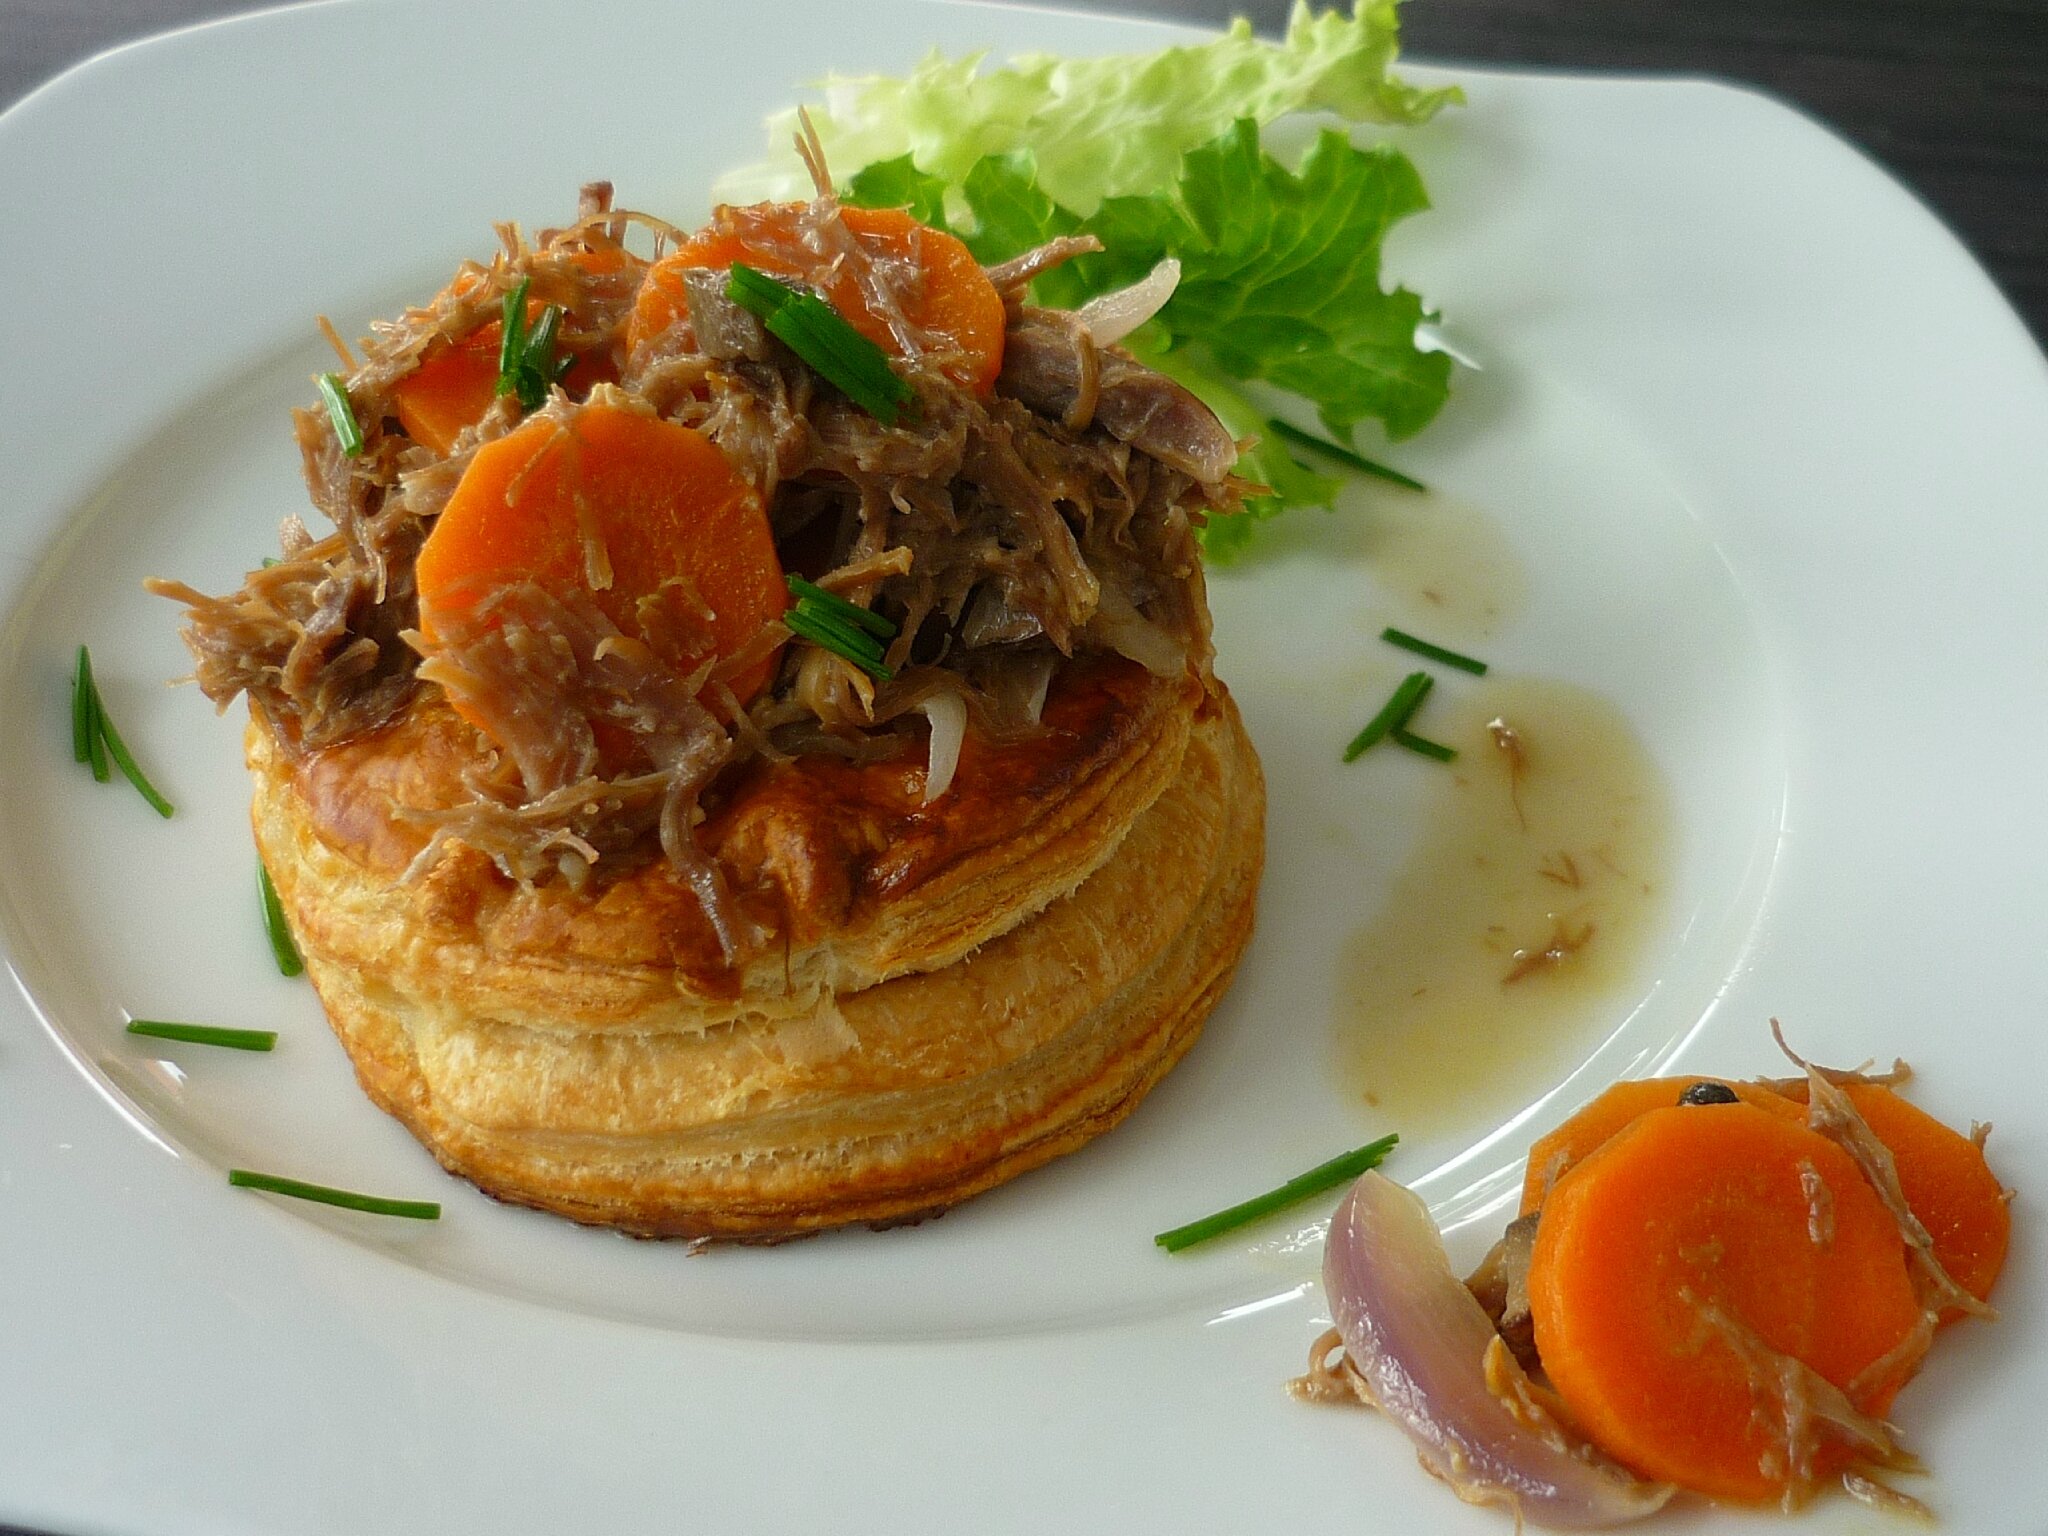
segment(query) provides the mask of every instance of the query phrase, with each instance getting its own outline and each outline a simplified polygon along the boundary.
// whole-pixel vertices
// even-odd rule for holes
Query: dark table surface
[[[2048,0],[1484,0],[1412,0],[1403,13],[1408,52],[1434,60],[1534,64],[1574,68],[1707,74],[1762,86],[1805,107],[1886,164],[1941,214],[1996,277],[2039,338],[2048,339]],[[189,22],[257,8],[259,0],[0,0],[0,108],[75,61],[121,42]],[[1288,0],[1112,0],[1101,8],[1216,21],[1241,12],[1269,31],[1284,25]]]

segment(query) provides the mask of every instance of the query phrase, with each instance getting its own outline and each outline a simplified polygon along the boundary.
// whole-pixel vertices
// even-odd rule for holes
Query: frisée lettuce
[[[856,168],[908,155],[918,168],[956,186],[982,157],[1030,149],[1046,195],[1086,215],[1108,196],[1152,193],[1172,182],[1181,156],[1247,117],[1263,126],[1289,113],[1327,111],[1350,122],[1418,124],[1461,95],[1457,90],[1412,88],[1390,74],[1398,43],[1397,0],[1357,0],[1353,13],[1315,12],[1297,0],[1284,41],[1259,40],[1242,17],[1214,41],[1146,54],[1073,59],[1033,53],[984,71],[985,53],[949,59],[934,50],[904,78],[829,76],[821,85],[825,102],[810,111],[829,165]],[[714,191],[727,202],[809,196],[810,184],[790,146],[799,124],[793,109],[769,118],[771,158],[723,177]]]

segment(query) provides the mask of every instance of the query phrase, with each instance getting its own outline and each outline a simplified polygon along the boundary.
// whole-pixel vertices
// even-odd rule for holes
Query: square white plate
[[[1424,512],[1371,494],[1332,517],[1299,512],[1265,558],[1215,580],[1221,670],[1242,700],[1271,779],[1270,865],[1254,952],[1202,1045],[1127,1125],[1082,1153],[922,1228],[696,1258],[498,1207],[451,1181],[358,1094],[306,988],[275,976],[255,922],[237,727],[161,681],[186,669],[170,608],[138,590],[151,572],[226,590],[303,501],[284,413],[322,363],[315,313],[355,334],[489,247],[492,220],[559,221],[582,180],[610,176],[626,202],[690,223],[718,173],[759,154],[762,117],[829,70],[901,72],[928,45],[1107,53],[1175,37],[1154,23],[886,0],[743,7],[351,0],[207,26],[98,59],[0,117],[0,528],[0,937],[18,989],[0,1003],[0,1520],[82,1533],[1213,1530],[1505,1531],[1425,1479],[1388,1425],[1295,1405],[1281,1389],[1321,1327],[1317,1208],[1176,1260],[1148,1236],[1391,1128],[1408,1133],[1392,1171],[1424,1188],[1470,1259],[1518,1174],[1516,1150],[1608,1080],[1673,1063],[1734,1074],[1774,1070],[1763,1021],[1775,1013],[1817,1059],[1913,1058],[1933,1113],[1996,1121],[1993,1166],[2021,1191],[2000,1324],[1953,1330],[1897,1411],[1936,1474],[1922,1491],[1957,1536],[2048,1530],[2048,1471],[2031,1444],[2048,1377],[2036,1224],[2048,1163],[2037,1079],[2048,984],[2043,678],[2048,676],[2048,370],[2015,317],[1957,243],[1885,175],[1785,107],[1719,85],[1462,73],[1472,104],[1403,137],[1439,207],[1396,234],[1389,257],[1484,362],[1429,433],[1389,454],[1443,492]],[[1428,628],[1418,592],[1439,577],[1467,593],[1436,638],[1481,646],[1507,675],[1564,678],[1614,701],[1650,750],[1676,808],[1669,873],[1653,942],[1569,1032],[1459,1096],[1370,1111],[1336,1068],[1342,954],[1427,850],[1439,769],[1389,752],[1341,769],[1336,751],[1405,665],[1374,638],[1385,621]],[[64,702],[72,647],[91,642],[111,709],[181,810],[168,824],[68,761]],[[234,1163],[447,1202],[430,1228],[283,1205],[225,1186]],[[274,1057],[145,1047],[120,1033],[124,1012],[280,1028]],[[1873,1518],[1834,1500],[1806,1518],[1813,1530],[1869,1529]],[[1697,1508],[1660,1518],[1696,1530],[1746,1521]]]

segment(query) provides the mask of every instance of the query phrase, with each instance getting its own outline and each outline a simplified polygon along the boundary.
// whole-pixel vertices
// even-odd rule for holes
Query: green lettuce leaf
[[[984,54],[951,59],[932,52],[905,77],[831,77],[823,83],[825,102],[811,113],[830,166],[844,169],[909,158],[915,168],[957,187],[982,158],[1031,150],[1042,190],[1061,205],[1088,215],[1107,197],[1150,194],[1174,180],[1182,155],[1247,117],[1262,126],[1294,111],[1327,111],[1353,122],[1416,123],[1461,97],[1455,88],[1427,90],[1409,86],[1391,74],[1398,43],[1398,0],[1357,0],[1351,15],[1313,12],[1298,0],[1283,42],[1259,40],[1242,18],[1214,41],[1146,54],[1077,59],[1032,54],[984,71]],[[809,196],[809,183],[791,148],[799,123],[793,110],[770,118],[771,158],[722,178],[716,194],[726,201]]]
[[[982,160],[960,187],[975,222],[965,236],[979,260],[998,261],[1062,233],[1093,232],[1106,249],[1045,275],[1033,295],[1042,303],[1066,308],[1139,279],[1166,255],[1182,262],[1180,286],[1154,323],[1169,348],[1197,346],[1223,375],[1267,383],[1313,402],[1326,427],[1343,442],[1360,422],[1376,418],[1395,439],[1412,435],[1432,418],[1447,397],[1450,359],[1415,347],[1414,330],[1429,315],[1413,292],[1380,287],[1380,243],[1395,222],[1428,206],[1420,179],[1408,159],[1390,146],[1356,147],[1337,130],[1323,132],[1293,172],[1261,149],[1256,125],[1247,120],[1185,156],[1171,194],[1106,199],[1091,217],[1081,218],[1048,197],[1027,154]]]

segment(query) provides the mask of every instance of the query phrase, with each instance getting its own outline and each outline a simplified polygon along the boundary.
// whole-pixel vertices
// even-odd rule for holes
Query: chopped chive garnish
[[[1476,675],[1485,675],[1489,669],[1486,662],[1439,646],[1390,626],[1382,631],[1381,640],[1427,658]]]
[[[93,693],[93,710],[99,733],[104,741],[107,752],[126,778],[161,817],[168,819],[174,814],[174,807],[153,785],[139,767],[109,716],[94,684]]]
[[[87,733],[86,744],[88,762],[94,779],[101,783],[109,782],[110,774],[101,724],[102,706],[87,646],[80,645],[75,685],[82,691]],[[74,750],[76,747],[77,709],[74,705]]]
[[[743,263],[734,262],[730,270],[727,297],[764,321],[793,296],[793,290],[786,285]]]
[[[530,329],[525,319],[530,279],[523,276],[515,287],[507,292],[502,302],[499,374],[494,391],[497,396],[515,395],[525,410],[538,409],[546,400],[550,389],[573,364],[573,357],[557,359],[554,354],[564,310],[558,305],[546,305]]]
[[[364,439],[344,383],[339,373],[327,373],[319,376],[317,383],[344,454],[349,457],[360,456],[364,447]]]
[[[1343,755],[1344,763],[1353,761],[1396,729],[1404,726],[1433,686],[1434,679],[1425,672],[1414,672],[1406,677],[1378,712],[1348,745]]]
[[[438,1220],[442,1210],[438,1202],[382,1198],[242,1169],[230,1169],[227,1177],[231,1185],[279,1194],[313,1202],[374,1214],[422,1220]]]
[[[499,376],[494,393],[501,396],[513,392],[514,380],[525,351],[525,304],[531,280],[523,276],[516,286],[504,295],[501,308],[501,338],[499,358]]]
[[[1169,1252],[1177,1252],[1354,1179],[1378,1165],[1398,1142],[1398,1135],[1389,1135],[1324,1163],[1269,1192],[1183,1226],[1155,1235],[1154,1242]]]
[[[1346,447],[1300,429],[1281,419],[1271,418],[1267,425],[1282,439],[1319,453],[1356,471],[1382,479],[1417,492],[1426,492],[1427,487],[1410,476],[1367,458]]]
[[[873,634],[882,641],[893,640],[897,634],[899,626],[884,616],[841,597],[799,577],[786,576],[787,589],[800,604],[805,602],[822,607]]]
[[[806,629],[829,636],[835,649],[853,659],[858,659],[864,664],[881,662],[885,654],[881,645],[874,637],[844,622],[828,611],[801,606],[788,612],[798,619]]]
[[[1440,762],[1454,761],[1458,754],[1456,749],[1430,739],[1408,732],[1405,728],[1395,727],[1389,733],[1389,739],[1408,750]]]
[[[104,783],[110,780],[109,758],[154,810],[168,820],[174,813],[174,808],[143,773],[108,714],[93,673],[88,646],[79,646],[73,682],[72,713],[72,742],[75,760],[89,763],[95,780]]]
[[[787,576],[786,583],[795,603],[783,616],[784,624],[795,634],[846,659],[883,682],[891,679],[894,673],[883,663],[885,643],[895,638],[899,627],[887,618],[798,577]]]
[[[304,971],[303,961],[287,924],[280,900],[266,868],[259,859],[259,892],[265,931],[280,973],[287,977],[296,977]]]
[[[822,300],[737,261],[731,266],[726,296],[759,318],[767,331],[788,345],[807,365],[885,425],[894,425],[904,408],[914,400],[914,391],[891,367],[883,351]]]
[[[90,763],[95,739],[92,683],[88,650],[83,644],[78,649],[72,689],[72,740],[75,763]]]
[[[820,647],[839,655],[881,681],[892,680],[894,673],[881,659],[881,654],[870,638],[815,611],[798,606],[784,612],[783,623],[794,633]]]
[[[275,1031],[219,1027],[164,1021],[138,1019],[128,1022],[126,1032],[133,1035],[254,1052],[268,1052],[274,1048],[277,1038]]]

